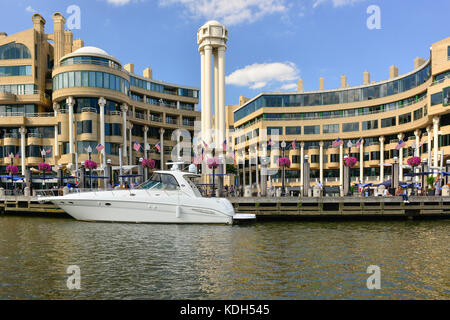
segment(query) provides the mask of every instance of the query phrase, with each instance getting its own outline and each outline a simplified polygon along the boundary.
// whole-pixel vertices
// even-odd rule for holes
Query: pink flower
[[[216,158],[210,158],[207,160],[207,164],[210,169],[215,168],[217,168],[219,164],[219,160]]]
[[[95,161],[87,160],[84,162],[84,166],[88,169],[96,169],[97,167],[97,163]]]
[[[18,172],[18,167],[15,165],[9,165],[6,167],[6,171],[11,174],[17,174]]]
[[[142,166],[145,168],[149,168],[154,169],[155,167],[155,161],[152,159],[146,159],[144,158],[142,162]]]
[[[344,159],[344,162],[345,166],[350,167],[350,168],[356,165],[357,161],[358,160],[354,157],[348,157]]]
[[[290,159],[287,157],[283,157],[278,159],[278,164],[280,167],[284,167],[289,168],[291,164]]]
[[[421,161],[422,160],[418,157],[412,156],[414,157],[409,158],[407,161],[408,165],[412,166],[410,167],[415,167],[420,165]]]
[[[51,170],[51,166],[47,163],[46,163],[42,162],[44,163],[39,163],[38,166],[39,171],[46,172],[50,172]]]

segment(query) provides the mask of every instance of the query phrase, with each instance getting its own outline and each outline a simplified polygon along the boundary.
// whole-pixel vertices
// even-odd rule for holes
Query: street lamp
[[[88,153],[88,159],[90,163],[91,160],[92,146],[91,148],[90,144],[86,150]],[[91,190],[92,188],[92,168],[89,168],[89,182],[91,183],[89,183]]]
[[[46,151],[43,149],[41,150],[42,162],[45,163],[45,161]],[[45,190],[45,171],[43,168],[42,173],[43,171],[42,182],[43,187]],[[44,167],[45,169],[45,166]]]
[[[11,168],[10,172],[11,178],[12,189],[11,187],[12,193],[14,189],[14,182],[13,177],[14,173],[13,172],[12,167],[14,164],[14,159],[15,157],[13,153],[10,153],[9,155]]]
[[[285,165],[283,165],[282,173],[283,177],[282,178],[282,185],[281,196],[285,196],[286,195],[285,188]],[[282,156],[284,159],[285,153],[286,142],[284,141],[281,142],[282,152]]]

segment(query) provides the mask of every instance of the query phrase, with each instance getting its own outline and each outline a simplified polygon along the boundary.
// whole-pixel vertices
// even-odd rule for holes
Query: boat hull
[[[53,200],[52,202],[57,205],[74,218],[78,220],[86,221],[107,222],[151,223],[179,223],[196,224],[200,223],[211,224],[233,224],[233,217],[228,215],[219,213],[204,207],[188,206],[180,206],[160,203],[142,202],[133,202],[131,207],[129,202],[113,201],[105,201],[74,199],[66,200]]]

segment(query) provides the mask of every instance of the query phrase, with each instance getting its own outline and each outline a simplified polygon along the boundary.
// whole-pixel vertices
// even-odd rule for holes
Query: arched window
[[[13,59],[30,59],[31,55],[29,50],[25,45],[18,43],[13,42],[2,46],[0,46],[0,60]]]

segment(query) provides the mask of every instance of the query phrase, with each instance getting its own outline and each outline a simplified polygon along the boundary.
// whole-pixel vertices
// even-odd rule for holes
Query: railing
[[[426,96],[422,96],[422,97],[414,101],[404,104],[400,105],[384,110],[375,111],[371,112],[364,112],[360,113],[355,111],[355,114],[341,114],[333,115],[318,117],[295,117],[279,118],[275,118],[257,119],[248,124],[238,127],[235,132],[237,133],[246,128],[262,121],[290,121],[313,120],[330,119],[341,118],[363,116],[376,114],[401,109],[406,107],[420,102],[426,99]]]
[[[145,113],[143,113],[135,112],[135,118],[147,120],[145,119],[147,118]]]
[[[108,111],[107,114],[110,115],[117,115],[121,116],[122,114],[122,112],[120,111]]]
[[[150,115],[150,121],[158,122],[162,122],[162,118],[161,117],[153,116],[155,115]]]
[[[5,133],[4,136],[4,138],[19,138],[19,134],[17,133]]]
[[[20,91],[8,89],[4,87],[0,87],[0,92],[3,93],[7,93],[15,95],[39,95],[42,97],[43,97],[48,100],[51,100],[50,96],[44,92],[40,90],[18,90]]]
[[[37,113],[16,112],[2,112],[4,113],[0,113],[0,117],[54,117],[54,113],[53,112]]]
[[[177,120],[172,118],[166,118],[166,123],[169,124],[177,124]]]
[[[95,108],[91,107],[83,107],[81,110],[82,113],[87,112],[93,113],[97,113],[97,110]]]
[[[194,111],[194,107],[184,105],[180,105],[180,109],[192,111]]]
[[[191,120],[183,120],[183,125],[186,126],[194,126],[195,121]]]
[[[448,75],[443,78],[439,80],[432,82],[433,83],[429,86],[433,86],[441,83],[445,81],[445,80],[450,78],[450,75]]]
[[[26,135],[30,138],[42,138],[42,134],[38,133],[29,133]]]
[[[114,64],[114,63],[102,61],[94,60],[70,60],[68,61],[63,61],[61,64],[61,66],[72,65],[79,64],[83,64],[96,65],[109,67],[117,70],[121,70],[123,69],[119,66]]]

